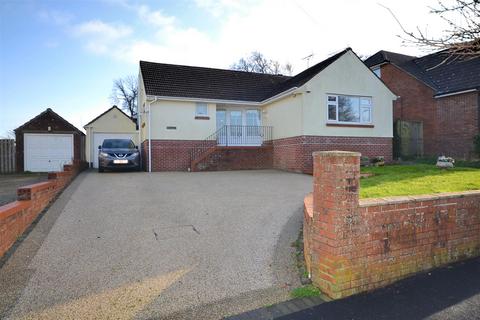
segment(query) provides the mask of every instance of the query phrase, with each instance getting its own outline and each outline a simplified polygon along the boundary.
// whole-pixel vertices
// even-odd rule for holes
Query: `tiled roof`
[[[480,58],[467,58],[459,56],[450,56],[445,50],[421,57],[417,58],[383,51],[379,51],[365,61],[366,65],[370,67],[386,62],[392,63],[410,74],[427,85],[434,89],[437,95],[457,92],[472,89],[480,89]]]
[[[85,135],[82,131],[77,128],[72,124],[59,115],[50,108],[48,108],[36,116],[15,129],[13,130],[16,132],[21,130],[29,126],[30,124],[35,122],[36,120],[41,118],[45,116],[49,116],[57,119],[62,122],[65,126],[71,128],[71,130],[77,132],[82,135]]]
[[[369,68],[383,63],[389,63],[387,62],[393,63],[397,65],[416,58],[417,57],[406,55],[400,54],[398,53],[381,50],[368,58],[364,61],[365,63]]]
[[[293,77],[220,69],[158,63],[140,61],[140,69],[147,95],[207,99],[232,100],[254,102],[260,102],[291,88],[301,86],[345,53],[352,49],[348,48],[341,52],[309,68]]]

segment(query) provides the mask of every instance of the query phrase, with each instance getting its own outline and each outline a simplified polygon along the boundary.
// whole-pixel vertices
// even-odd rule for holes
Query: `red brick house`
[[[357,151],[368,157],[384,156],[388,162],[392,157],[392,102],[396,97],[357,56],[352,49],[348,48],[292,77],[257,73],[141,61],[139,76],[139,134],[145,169],[149,171],[183,171],[274,168],[290,171],[312,173],[312,152],[320,150],[342,150]]]
[[[474,156],[473,149],[473,138],[480,133],[480,98],[479,94],[480,84],[480,58],[468,59],[460,57],[449,57],[447,53],[443,51],[420,57],[414,57],[386,51],[380,51],[364,61],[398,97],[393,106],[393,121],[414,121],[422,123],[423,129],[423,155],[428,156],[446,155],[462,158],[470,158]]]

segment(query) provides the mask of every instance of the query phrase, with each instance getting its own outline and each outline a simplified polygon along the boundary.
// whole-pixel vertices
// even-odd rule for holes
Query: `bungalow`
[[[360,152],[367,157],[384,156],[386,161],[392,160],[392,103],[396,97],[387,87],[358,57],[351,49],[348,48],[292,77],[228,70],[156,63],[140,61],[139,84],[139,134],[145,169],[149,171],[188,170],[208,170],[274,168],[297,172],[312,173],[312,151],[341,149]]]
[[[394,152],[399,156],[407,155],[430,156],[446,155],[463,158],[471,158],[474,154],[474,137],[480,133],[480,58],[466,58],[458,56],[451,56],[445,51],[436,52],[419,58],[382,50],[368,58],[365,62],[399,98],[394,103],[393,114],[398,140]]]

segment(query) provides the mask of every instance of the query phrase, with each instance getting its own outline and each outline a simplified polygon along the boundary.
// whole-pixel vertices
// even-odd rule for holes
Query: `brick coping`
[[[480,190],[470,190],[468,191],[456,192],[452,192],[433,194],[418,195],[406,196],[396,196],[377,198],[367,198],[359,200],[359,207],[364,207],[377,206],[391,204],[403,204],[413,202],[432,201],[444,199],[460,198],[480,195]],[[304,201],[304,205],[306,212],[310,218],[313,218],[313,193],[310,193],[305,196]]]
[[[367,198],[359,200],[359,206],[364,207],[375,206],[389,204],[401,204],[413,202],[432,201],[444,199],[459,198],[467,197],[472,196],[480,196],[480,190],[471,190],[469,191],[453,192],[430,194],[419,195],[405,196],[396,196],[376,198]]]

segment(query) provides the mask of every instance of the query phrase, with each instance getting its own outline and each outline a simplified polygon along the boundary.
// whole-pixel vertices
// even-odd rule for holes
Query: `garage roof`
[[[91,124],[103,116],[111,111],[111,110],[116,109],[122,113],[123,115],[136,124],[136,121],[115,105],[110,108],[96,117],[92,120],[86,124],[85,123],[84,128]]]
[[[352,48],[348,48],[307,69],[293,77],[250,72],[169,64],[140,61],[140,70],[144,83],[146,95],[173,97],[195,98],[260,102],[294,87],[300,86],[304,84]]]
[[[43,131],[47,131],[47,128],[40,127],[44,124],[39,124],[39,120],[42,118],[47,118],[47,121],[54,122],[56,120],[62,124],[64,128],[69,129],[78,133],[82,135],[86,135],[84,133],[62,117],[55,112],[51,108],[47,108],[47,109],[25,123],[14,130],[15,132],[25,130]]]

